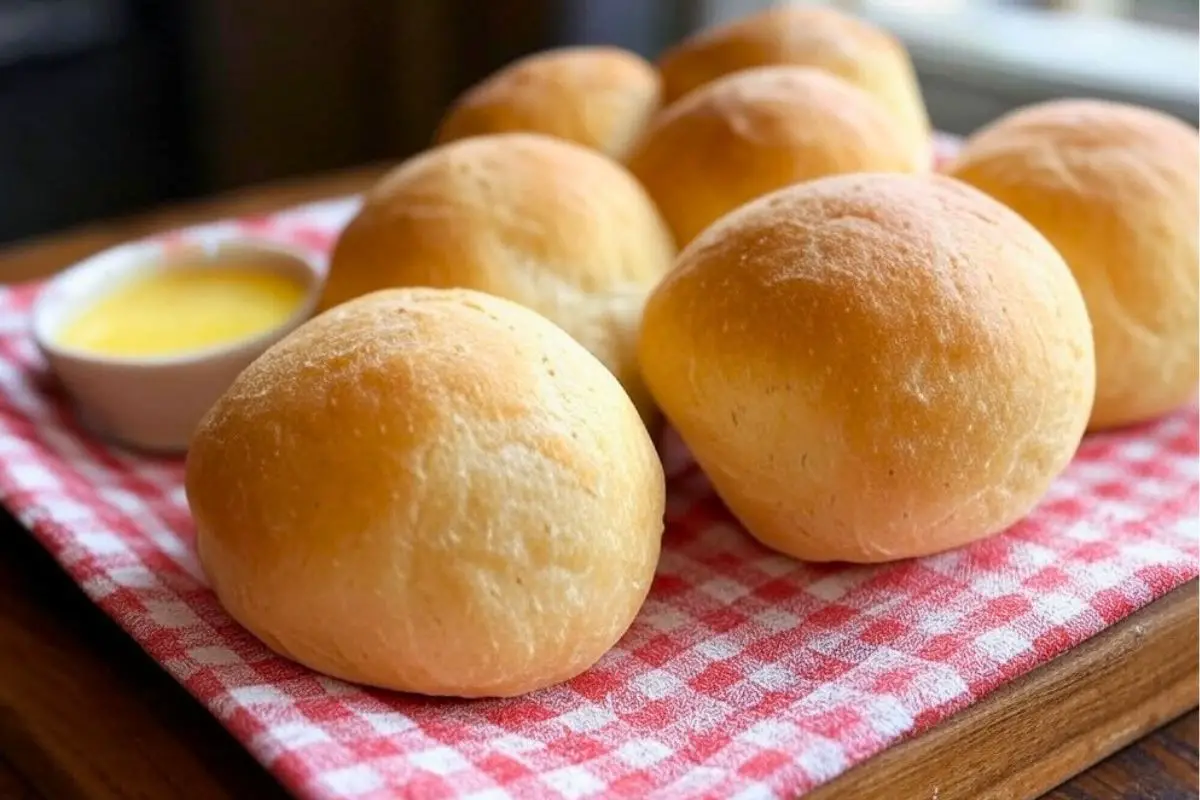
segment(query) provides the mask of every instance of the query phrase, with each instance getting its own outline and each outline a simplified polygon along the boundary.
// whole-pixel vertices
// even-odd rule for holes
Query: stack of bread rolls
[[[1094,101],[1058,100],[1012,113],[970,138],[944,174],[932,174],[930,124],[905,47],[875,25],[826,8],[783,6],[694,34],[652,62],[614,47],[576,47],[530,55],[478,83],[450,105],[429,149],[401,163],[370,190],[334,248],[319,313],[248,368],[204,419],[188,455],[186,486],[203,567],[226,610],[276,652],[328,674],[377,687],[456,697],[515,696],[573,678],[602,658],[632,623],[649,592],[663,537],[666,482],[653,442],[663,421],[675,428],[731,512],[762,545],[804,560],[870,563],[953,549],[1003,530],[1029,513],[1072,458],[1086,431],[1147,422],[1190,403],[1197,386],[1197,130],[1151,110]]]

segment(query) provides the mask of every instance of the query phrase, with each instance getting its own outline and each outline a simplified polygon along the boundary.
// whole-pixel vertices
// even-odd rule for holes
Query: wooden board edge
[[[946,800],[1034,799],[1172,719],[1197,706],[1197,650],[1200,646],[1197,580],[1193,579],[1084,643],[1000,689],[922,735],[900,743],[806,795],[805,800],[882,797]]]
[[[38,542],[0,507],[0,680],[0,754],[39,797],[67,800],[118,800],[125,798],[253,798],[263,800],[288,797],[282,787],[220,723],[90,599]]]

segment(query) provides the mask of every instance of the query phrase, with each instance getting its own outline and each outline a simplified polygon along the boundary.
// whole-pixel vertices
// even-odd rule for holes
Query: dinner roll
[[[917,169],[911,149],[894,134],[895,123],[873,97],[837,77],[812,68],[776,66],[736,72],[698,88],[659,114],[631,153],[627,165],[647,189],[672,228],[677,244],[684,245],[719,217],[752,199],[789,184],[827,175],[854,172],[911,172]]]
[[[672,264],[676,250],[669,229],[646,191],[622,166],[587,148],[539,134],[510,133],[468,138],[429,150],[398,166],[366,195],[363,205],[336,242],[320,306],[323,310],[376,289],[400,286],[463,287],[487,292],[528,305],[565,329],[613,371],[649,421],[654,409],[637,372],[636,338],[645,296]]]
[[[699,31],[663,53],[658,62],[663,84],[664,102],[670,103],[694,89],[727,74],[752,67],[779,64],[815,67],[836,74],[877,98],[896,120],[896,134],[908,144],[921,166],[928,167],[932,157],[931,128],[910,56],[900,40],[874,25],[829,7],[782,5]]]
[[[654,446],[629,399],[608,371],[558,327],[518,304],[475,291],[414,288],[375,292],[318,316],[278,343],[245,370],[200,424],[187,459],[186,487],[203,568],[226,611],[276,652],[330,676],[387,689],[461,697],[518,695],[574,677],[592,665],[624,634],[648,594],[660,548],[665,497],[664,477]]]
[[[968,140],[949,172],[1019,212],[1057,247],[1079,282],[1093,322],[1097,360],[1097,392],[1090,427],[1100,429],[1151,420],[1194,398],[1200,373],[1198,294],[1200,279],[1198,244],[1200,140],[1196,129],[1160,112],[1111,102],[1087,100],[1059,100],[1027,107],[1003,117]]]
[[[536,132],[565,139],[620,159],[660,103],[660,82],[656,68],[634,52],[611,46],[577,46],[544,51],[516,60],[472,87],[454,102],[438,128],[436,140],[442,143],[474,135],[507,132]]]
[[[876,562],[935,553],[999,532],[1029,512],[1074,454],[1083,433],[1094,393],[1094,359],[1090,327],[1080,291],[1054,248],[1017,215],[978,191],[945,177],[866,174],[817,179],[768,194],[725,216],[692,242],[646,304],[640,358],[649,388],[732,513],[765,545],[810,561]]]

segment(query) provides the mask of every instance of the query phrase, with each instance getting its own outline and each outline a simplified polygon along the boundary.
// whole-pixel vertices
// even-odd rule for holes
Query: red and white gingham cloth
[[[517,797],[758,798],[795,796],[865,760],[902,737],[919,732],[1084,640],[1197,575],[1198,432],[1195,408],[1134,431],[1088,437],[1074,462],[1031,517],[1001,536],[936,557],[871,568],[803,565],[760,548],[732,521],[675,443],[664,446],[672,481],[663,555],[651,596],[630,631],[613,651],[578,680],[521,699],[477,702],[436,701],[364,690],[307,671],[268,652],[221,611],[197,567],[178,461],[151,460],[104,447],[81,432],[45,374],[27,333],[27,311],[36,287],[0,292],[0,497],[91,597],[202,703],[292,791],[303,798],[496,798]],[[209,226],[186,235],[217,236],[247,230],[324,250],[357,205],[347,198],[267,218]]]

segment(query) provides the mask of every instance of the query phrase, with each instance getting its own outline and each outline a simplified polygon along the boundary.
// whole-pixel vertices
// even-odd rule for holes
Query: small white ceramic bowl
[[[161,454],[184,453],[198,422],[242,370],[267,349],[313,315],[323,279],[316,259],[306,252],[270,241],[231,239],[193,243],[134,242],[104,251],[62,272],[43,289],[32,311],[33,337],[53,373],[74,402],[82,424],[92,432],[119,445]],[[129,280],[149,273],[227,259],[288,275],[302,281],[307,290],[304,302],[283,324],[256,337],[177,356],[118,358],[77,351],[56,342],[60,329],[84,309]]]

